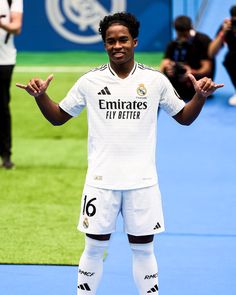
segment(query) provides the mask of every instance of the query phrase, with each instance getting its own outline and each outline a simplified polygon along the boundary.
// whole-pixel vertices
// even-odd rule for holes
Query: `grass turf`
[[[16,169],[8,171],[0,168],[0,234],[1,238],[0,249],[0,263],[29,264],[56,264],[77,265],[84,246],[83,234],[76,229],[80,208],[80,200],[87,167],[87,129],[86,110],[78,118],[70,120],[67,124],[57,127],[52,126],[43,118],[34,101],[25,91],[15,87],[16,82],[26,83],[31,77],[32,73],[22,73],[14,72],[11,90],[12,94],[11,102],[13,133],[13,160],[16,164]],[[95,66],[105,62],[105,55],[97,53],[90,54],[80,53],[37,54],[27,53],[21,53],[18,57],[18,65],[37,65],[46,64],[61,65],[63,60],[66,64]],[[82,73],[56,73],[47,93],[56,101],[60,101]],[[155,66],[160,60],[161,54],[144,58],[144,64],[148,59],[152,62],[146,64]],[[41,73],[39,77],[46,78],[49,73]]]
[[[35,53],[31,52],[19,52],[17,58],[17,64],[20,65],[58,65],[62,66],[63,65],[67,65],[96,66],[102,64],[107,63],[108,60],[106,52],[90,52],[90,53],[82,51],[63,51],[61,52],[39,52]],[[154,66],[158,66],[164,54],[160,52],[136,52],[135,57],[136,60],[141,63]]]
[[[86,140],[87,135],[86,118],[86,112],[83,112],[79,118],[73,119],[64,126],[58,127],[53,127],[43,118],[34,101],[27,93],[14,86],[16,81],[24,82],[30,80],[30,74],[14,73],[12,85],[12,99],[11,104],[13,124],[13,159],[16,164],[16,169],[7,171],[0,168],[0,185],[1,189],[0,208],[0,230],[2,239],[0,245],[0,263],[76,264],[83,248],[83,235],[77,231],[76,226],[80,208],[80,198],[87,166],[86,155],[87,151]],[[69,74],[57,73],[55,79],[50,86],[49,95],[61,99],[77,78],[75,74]]]

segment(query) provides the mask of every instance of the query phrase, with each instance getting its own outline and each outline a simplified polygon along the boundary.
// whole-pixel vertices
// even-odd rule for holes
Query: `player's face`
[[[108,28],[106,32],[105,44],[105,48],[108,54],[111,63],[113,63],[117,65],[126,63],[133,62],[134,58],[134,49],[137,45],[137,39],[133,39],[129,32],[128,28],[125,26],[118,24],[115,23]]]

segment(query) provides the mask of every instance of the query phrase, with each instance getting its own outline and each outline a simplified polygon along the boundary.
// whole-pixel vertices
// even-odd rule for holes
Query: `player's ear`
[[[136,39],[133,39],[134,47],[137,47],[138,43],[138,39],[134,38]]]

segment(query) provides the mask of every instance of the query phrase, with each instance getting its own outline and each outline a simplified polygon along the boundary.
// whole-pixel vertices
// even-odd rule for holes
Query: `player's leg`
[[[128,235],[129,240],[132,252],[133,264],[133,272],[134,280],[139,291],[139,294],[142,295],[152,293],[158,294],[158,268],[156,258],[154,252],[153,235],[145,236],[136,236]]]
[[[105,250],[107,249],[110,237],[110,234],[104,235],[95,235],[87,234],[85,241],[85,247],[82,255],[79,262],[78,276],[77,295],[84,295],[88,294],[91,295],[95,295],[101,279],[103,271],[103,259]]]
[[[103,263],[104,251],[107,249],[111,233],[115,230],[116,220],[120,210],[121,200],[121,193],[116,191],[106,190],[85,185],[81,202],[81,207],[80,218],[78,228],[81,231],[86,233],[85,242],[85,248],[79,262],[78,275],[78,282],[77,295],[95,295],[103,272]]]
[[[12,168],[13,164],[10,159],[11,155],[11,124],[10,101],[10,86],[12,74],[14,66],[12,65],[2,65],[4,66],[0,66],[0,156],[2,157],[3,163],[3,167],[8,168]]]
[[[134,190],[126,191],[123,200],[123,213],[126,231],[127,232],[132,252],[133,262],[133,271],[134,279],[140,294],[141,295],[152,293],[158,294],[158,268],[156,258],[154,252],[154,242],[153,244],[154,234],[164,230],[164,224],[160,192],[158,186],[151,187]]]

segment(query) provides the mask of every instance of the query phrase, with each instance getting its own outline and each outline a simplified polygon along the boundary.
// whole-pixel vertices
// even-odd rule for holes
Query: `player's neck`
[[[133,60],[131,61],[130,61],[126,63],[120,64],[116,64],[110,61],[110,65],[112,69],[117,75],[119,78],[124,79],[127,77],[128,77],[134,66],[134,60]]]

